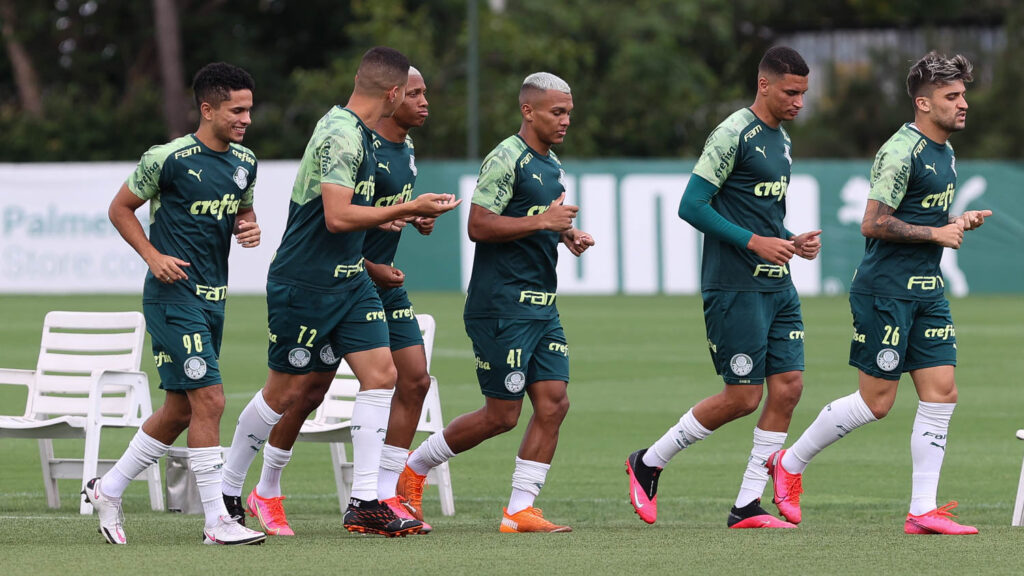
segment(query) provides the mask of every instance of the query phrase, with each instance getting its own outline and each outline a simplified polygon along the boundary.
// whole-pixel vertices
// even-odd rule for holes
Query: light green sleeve
[[[501,214],[507,206],[511,199],[515,184],[515,157],[513,157],[513,151],[506,147],[501,146],[490,153],[483,163],[472,198],[472,203],[479,205],[496,214]]]
[[[320,162],[320,174],[322,183],[328,183],[354,189],[356,184],[357,173],[364,156],[363,139],[358,126],[354,124],[345,124],[327,132],[323,141],[319,146],[318,155]]]
[[[144,200],[152,200],[160,194],[160,180],[164,163],[174,148],[167,145],[158,145],[152,147],[143,154],[136,168],[125,182],[132,193]]]
[[[699,176],[717,188],[721,188],[733,170],[739,152],[740,132],[741,127],[730,117],[716,128],[707,139],[702,153],[693,170],[693,174]]]
[[[258,170],[258,163],[253,152],[249,149],[242,146],[239,146],[245,154],[252,158],[252,164],[251,175],[247,189],[243,193],[241,199],[240,207],[245,208],[251,208],[254,204],[254,194],[255,186]]]
[[[870,174],[870,188],[868,196],[868,200],[875,200],[892,208],[898,208],[907,191],[912,169],[911,153],[915,144],[904,138],[897,136],[886,142],[876,155]]]

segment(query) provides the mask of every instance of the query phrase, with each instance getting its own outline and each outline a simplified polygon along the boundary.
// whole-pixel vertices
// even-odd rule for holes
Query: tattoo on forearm
[[[895,209],[877,201],[869,200],[864,219],[867,228],[872,232],[871,237],[889,241],[913,243],[932,241],[932,231],[930,227],[911,225],[893,216]]]

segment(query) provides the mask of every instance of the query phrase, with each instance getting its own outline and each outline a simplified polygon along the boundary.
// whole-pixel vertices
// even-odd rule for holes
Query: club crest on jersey
[[[740,353],[733,356],[730,361],[730,368],[735,375],[740,377],[748,375],[752,370],[753,366],[752,359],[747,354]]]
[[[184,363],[183,368],[185,375],[192,380],[198,380],[207,374],[207,364],[205,360],[198,356],[191,356]]]
[[[299,368],[303,368],[308,365],[311,359],[311,354],[306,348],[295,348],[290,351],[288,355],[288,362],[294,367]]]
[[[519,393],[525,386],[525,374],[521,371],[514,371],[505,376],[504,384],[507,390],[512,393]]]
[[[338,362],[339,359],[336,357],[330,344],[328,343],[320,350],[319,355],[320,358],[323,363],[328,365],[332,365]]]
[[[890,348],[880,350],[876,357],[876,365],[882,370],[888,372],[893,370],[898,366],[900,359],[899,353],[895,350]]]
[[[248,185],[248,178],[249,172],[243,166],[238,166],[235,171],[233,175],[233,180],[240,190],[245,190]]]
[[[415,156],[410,154],[409,159],[409,168],[413,176],[417,176],[417,169],[415,163]]]

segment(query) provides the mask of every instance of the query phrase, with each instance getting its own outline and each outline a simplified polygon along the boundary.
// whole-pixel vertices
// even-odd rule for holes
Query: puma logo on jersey
[[[383,169],[390,174],[390,169],[389,167],[390,161],[386,163],[382,163],[378,162],[377,164],[378,168],[382,168]]]
[[[201,173],[203,170],[201,169],[197,172],[189,168],[188,173],[190,175],[195,176],[198,181],[201,182]]]
[[[924,168],[928,170],[931,170],[933,173],[937,175],[937,171],[936,170],[934,162],[933,164],[929,165],[928,164],[924,164]]]
[[[755,150],[761,153],[764,158],[766,159],[766,148],[764,147],[755,146]]]
[[[536,173],[532,173],[531,176],[536,179],[540,182],[541,186],[543,186],[543,183],[541,175]]]

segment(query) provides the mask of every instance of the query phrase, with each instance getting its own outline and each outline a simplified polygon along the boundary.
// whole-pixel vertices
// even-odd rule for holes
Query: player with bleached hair
[[[960,248],[966,231],[981,227],[991,210],[971,210],[959,216],[949,214],[957,181],[954,151],[947,138],[966,127],[966,86],[972,79],[972,65],[962,54],[949,59],[932,51],[911,66],[906,86],[914,107],[914,121],[903,125],[878,151],[871,172],[871,187],[860,231],[866,238],[865,253],[849,291],[854,330],[849,363],[858,369],[859,390],[828,404],[790,449],[774,453],[767,465],[773,477],[774,497],[782,514],[793,524],[801,521],[802,474],[809,461],[825,448],[857,428],[886,416],[894,403],[901,374],[909,372],[920,398],[911,434],[912,495],[904,527],[907,534],[976,534],[977,529],[952,520],[956,501],[937,507],[937,488],[947,442],[949,425],[958,395],[954,374],[957,354],[955,332],[940,267],[943,248]]]
[[[523,437],[512,478],[512,493],[500,524],[500,532],[570,532],[570,527],[549,522],[533,504],[545,481],[557,444],[560,426],[569,408],[567,389],[569,374],[568,347],[555,302],[557,287],[556,267],[558,242],[563,242],[576,257],[595,244],[592,236],[572,226],[578,207],[565,204],[565,174],[552,147],[562,143],[569,125],[573,103],[569,84],[553,74],[542,72],[527,76],[518,95],[522,120],[519,132],[500,143],[483,161],[470,209],[468,233],[477,245],[464,313],[466,331],[473,343],[478,380],[485,399],[484,407],[454,419],[442,432],[433,434],[412,453],[398,482],[398,494],[411,503],[418,518],[422,517],[421,495],[428,470],[492,437],[511,430],[518,423],[524,396],[529,396],[534,411]]]

